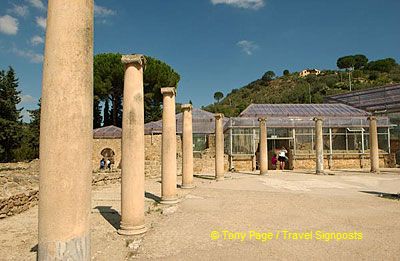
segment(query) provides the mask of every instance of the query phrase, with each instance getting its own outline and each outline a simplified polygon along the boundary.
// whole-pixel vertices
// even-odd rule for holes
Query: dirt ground
[[[381,175],[373,175],[360,171],[332,171],[331,175],[317,176],[305,171],[288,172],[272,171],[266,176],[259,176],[254,173],[229,173],[225,181],[217,182],[211,179],[213,175],[200,175],[195,178],[196,188],[191,190],[178,190],[181,202],[174,206],[165,206],[157,203],[161,185],[158,179],[146,180],[146,221],[149,231],[142,237],[120,237],[116,232],[119,222],[120,200],[120,184],[114,184],[93,188],[92,203],[91,251],[93,260],[128,260],[132,259],[193,260],[225,259],[240,260],[283,259],[306,260],[329,259],[398,260],[400,256],[399,237],[400,239],[400,171],[396,169],[383,171]],[[35,260],[37,248],[37,206],[26,212],[0,220],[0,260]]]

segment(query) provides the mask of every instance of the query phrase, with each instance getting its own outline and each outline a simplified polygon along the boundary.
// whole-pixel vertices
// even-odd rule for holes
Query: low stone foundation
[[[16,167],[17,164],[13,164],[5,168],[2,163],[1,169],[7,169],[7,171],[3,171],[0,175],[0,184],[2,189],[0,195],[0,219],[21,213],[38,204],[39,195],[38,184],[39,186],[38,172],[32,173],[26,173],[24,174],[20,171],[24,170],[26,171],[29,167],[20,167],[21,163]],[[112,172],[103,172],[93,173],[92,186],[99,186],[121,182],[121,171],[114,171]],[[21,173],[14,173],[13,170],[17,171]],[[30,166],[27,162],[25,166]]]
[[[38,204],[38,190],[32,190],[25,192],[21,193],[11,196],[7,198],[1,198],[0,201],[0,219],[20,213],[27,210],[32,207]]]
[[[351,169],[370,168],[370,161],[369,154],[361,155],[342,155],[334,155],[332,159],[333,160],[329,160],[329,155],[324,155],[324,169]],[[315,155],[297,155],[289,159],[288,167],[292,169],[314,169],[316,165]],[[255,170],[256,165],[254,161],[252,156],[234,156],[232,160],[232,166],[235,171],[248,171]],[[395,154],[380,154],[380,168],[391,168],[395,167]],[[269,159],[268,168],[272,169],[271,163]]]

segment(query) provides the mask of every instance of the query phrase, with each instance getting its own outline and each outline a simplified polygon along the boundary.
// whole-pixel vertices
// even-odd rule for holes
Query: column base
[[[226,178],[224,177],[216,177],[215,180],[218,181],[222,181]]]
[[[375,174],[380,174],[380,170],[370,170],[370,173]]]
[[[181,189],[190,189],[195,188],[195,185],[193,184],[182,184]]]
[[[163,204],[170,205],[177,204],[179,201],[177,197],[172,197],[174,198],[168,197],[170,198],[162,197],[160,203]]]
[[[137,226],[127,226],[121,225],[121,228],[117,230],[117,233],[121,235],[131,236],[135,235],[139,235],[144,234],[148,230],[146,226],[145,225]]]
[[[268,171],[261,172],[260,170],[260,176],[266,176],[268,173]]]
[[[316,173],[314,174],[319,175],[325,175],[327,174],[323,171],[316,171]]]

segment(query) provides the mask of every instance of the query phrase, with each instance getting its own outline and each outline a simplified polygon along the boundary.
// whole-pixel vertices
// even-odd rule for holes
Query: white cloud
[[[252,55],[255,50],[258,49],[258,45],[251,41],[245,40],[244,40],[237,42],[237,44],[236,45],[241,48],[243,52],[244,52],[248,55]]]
[[[13,4],[13,8],[11,9],[6,10],[10,13],[12,13],[22,17],[26,17],[29,13],[29,11],[28,6],[24,5],[17,5]]]
[[[30,41],[30,43],[34,46],[41,44],[45,43],[44,42],[44,41],[43,37],[36,35],[32,37]]]
[[[46,8],[42,1],[43,0],[27,0],[32,6],[41,10],[45,10]]]
[[[248,9],[252,9],[257,10],[265,6],[265,4],[264,0],[211,0],[212,4],[216,5],[219,4],[225,4],[240,8]]]
[[[22,95],[21,98],[21,104],[34,104],[38,101],[35,100],[37,99],[35,98],[30,95]]]
[[[46,26],[47,22],[45,17],[36,17],[36,23],[38,26],[44,28],[42,29],[46,29]]]
[[[100,17],[111,16],[116,14],[117,13],[113,10],[105,7],[100,6],[95,4],[94,7],[94,12],[95,16]]]
[[[13,17],[8,15],[3,15],[5,16],[0,16],[0,32],[11,35],[16,35],[18,31],[18,26],[19,24],[17,19]]]
[[[12,50],[12,52],[21,57],[27,58],[33,63],[39,63],[43,62],[43,55],[35,52],[31,50],[21,50],[14,47]]]

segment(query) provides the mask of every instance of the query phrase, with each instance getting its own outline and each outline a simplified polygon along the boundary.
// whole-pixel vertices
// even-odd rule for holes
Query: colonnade
[[[40,175],[38,260],[90,260],[90,224],[92,167],[91,163],[93,126],[93,20],[94,2],[86,0],[49,0],[43,72],[40,142]],[[121,224],[118,233],[125,235],[134,235],[146,232],[144,216],[144,119],[143,92],[143,73],[146,62],[144,55],[122,55],[122,62],[125,66],[124,106],[122,144]],[[175,87],[161,88],[163,99],[162,172],[161,203],[174,204],[177,200],[175,94]],[[190,105],[184,105],[183,136],[183,167],[182,188],[193,188],[192,110]],[[224,180],[224,153],[223,114],[215,114],[216,147],[215,160],[215,180]],[[379,169],[378,146],[376,117],[370,117],[371,171],[377,173]],[[261,174],[267,173],[266,136],[266,128],[265,119],[260,119],[260,136]],[[322,119],[316,119],[317,133],[317,159],[323,159],[322,140]],[[317,160],[316,172],[320,174],[323,170],[322,160]]]

